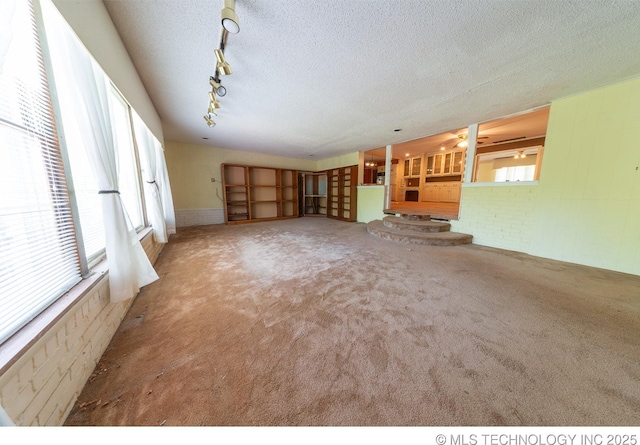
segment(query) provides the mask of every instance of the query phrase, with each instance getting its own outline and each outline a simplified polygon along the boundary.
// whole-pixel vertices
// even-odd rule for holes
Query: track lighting
[[[217,110],[221,107],[215,95],[223,98],[226,94],[226,89],[221,83],[219,76],[223,76],[232,74],[232,69],[225,59],[224,53],[229,33],[234,34],[238,33],[240,29],[238,16],[235,11],[235,0],[224,0],[224,6],[221,12],[221,22],[222,28],[220,36],[220,40],[218,48],[213,51],[216,59],[215,74],[209,78],[209,82],[212,89],[209,93],[209,99],[208,113],[204,117],[209,127],[215,126],[215,122],[212,120],[211,115],[217,116]]]
[[[239,24],[239,19],[235,10],[235,0],[224,0],[224,7],[221,12],[221,22],[224,29],[230,33],[234,34],[238,33],[240,29]]]
[[[221,107],[219,102],[217,100],[213,91],[211,91],[210,93],[209,91],[210,103],[210,107],[214,107],[214,108],[218,109]]]
[[[218,96],[223,97],[226,95],[226,88],[221,84],[219,80],[218,80],[212,76],[210,78],[210,84],[214,90],[214,91]]]
[[[214,127],[216,124],[212,119],[210,115],[206,114],[208,115],[204,115],[204,118],[206,122],[209,127]]]
[[[216,58],[217,62],[216,67],[217,72],[221,75],[228,75],[233,74],[230,65],[226,61],[224,57],[223,51],[221,49],[217,49],[214,51]]]

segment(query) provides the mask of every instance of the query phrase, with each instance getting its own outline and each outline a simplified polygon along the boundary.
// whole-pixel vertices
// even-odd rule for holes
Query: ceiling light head
[[[214,51],[217,62],[216,67],[217,72],[221,75],[229,75],[233,73],[230,66],[226,61],[224,57],[223,51],[221,49],[217,49]]]
[[[213,88],[215,93],[216,94],[221,97],[224,97],[226,94],[226,88],[221,84],[219,80],[218,80],[212,76],[210,78],[210,84]]]
[[[209,114],[213,114],[217,116],[217,108],[211,103],[210,103],[208,108],[208,112]]]
[[[204,115],[204,118],[206,122],[209,127],[214,127],[216,124],[212,119],[210,115],[206,114],[208,115]]]
[[[222,9],[221,16],[221,22],[224,29],[230,33],[235,34],[239,32],[240,28],[239,23],[239,19],[235,10],[235,0],[225,0],[224,3],[225,7]]]

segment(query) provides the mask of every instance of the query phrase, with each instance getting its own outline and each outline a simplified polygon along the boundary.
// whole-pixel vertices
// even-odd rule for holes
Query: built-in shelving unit
[[[351,166],[327,170],[328,193],[327,195],[328,203],[327,216],[331,218],[347,221],[356,221],[357,215],[357,190],[358,166]]]
[[[320,172],[316,173],[303,173],[304,183],[304,216],[327,216],[327,176],[326,172]]]
[[[236,224],[269,220],[285,219],[298,217],[298,175],[296,170],[274,168],[232,164],[222,164],[223,194],[226,224]]]

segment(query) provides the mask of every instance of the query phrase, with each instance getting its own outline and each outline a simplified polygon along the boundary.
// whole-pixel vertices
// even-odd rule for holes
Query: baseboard
[[[216,224],[224,224],[224,208],[203,208],[199,209],[175,209],[176,223],[176,227],[183,227]]]

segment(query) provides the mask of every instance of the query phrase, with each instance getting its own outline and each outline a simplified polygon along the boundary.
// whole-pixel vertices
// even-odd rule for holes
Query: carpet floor
[[[402,245],[369,235],[364,224],[340,222],[324,218],[301,218],[236,226],[213,225],[180,229],[165,247],[155,266],[161,279],[141,290],[66,421],[69,425],[638,425],[640,417],[640,277],[528,256],[524,254],[472,245],[444,247]]]

